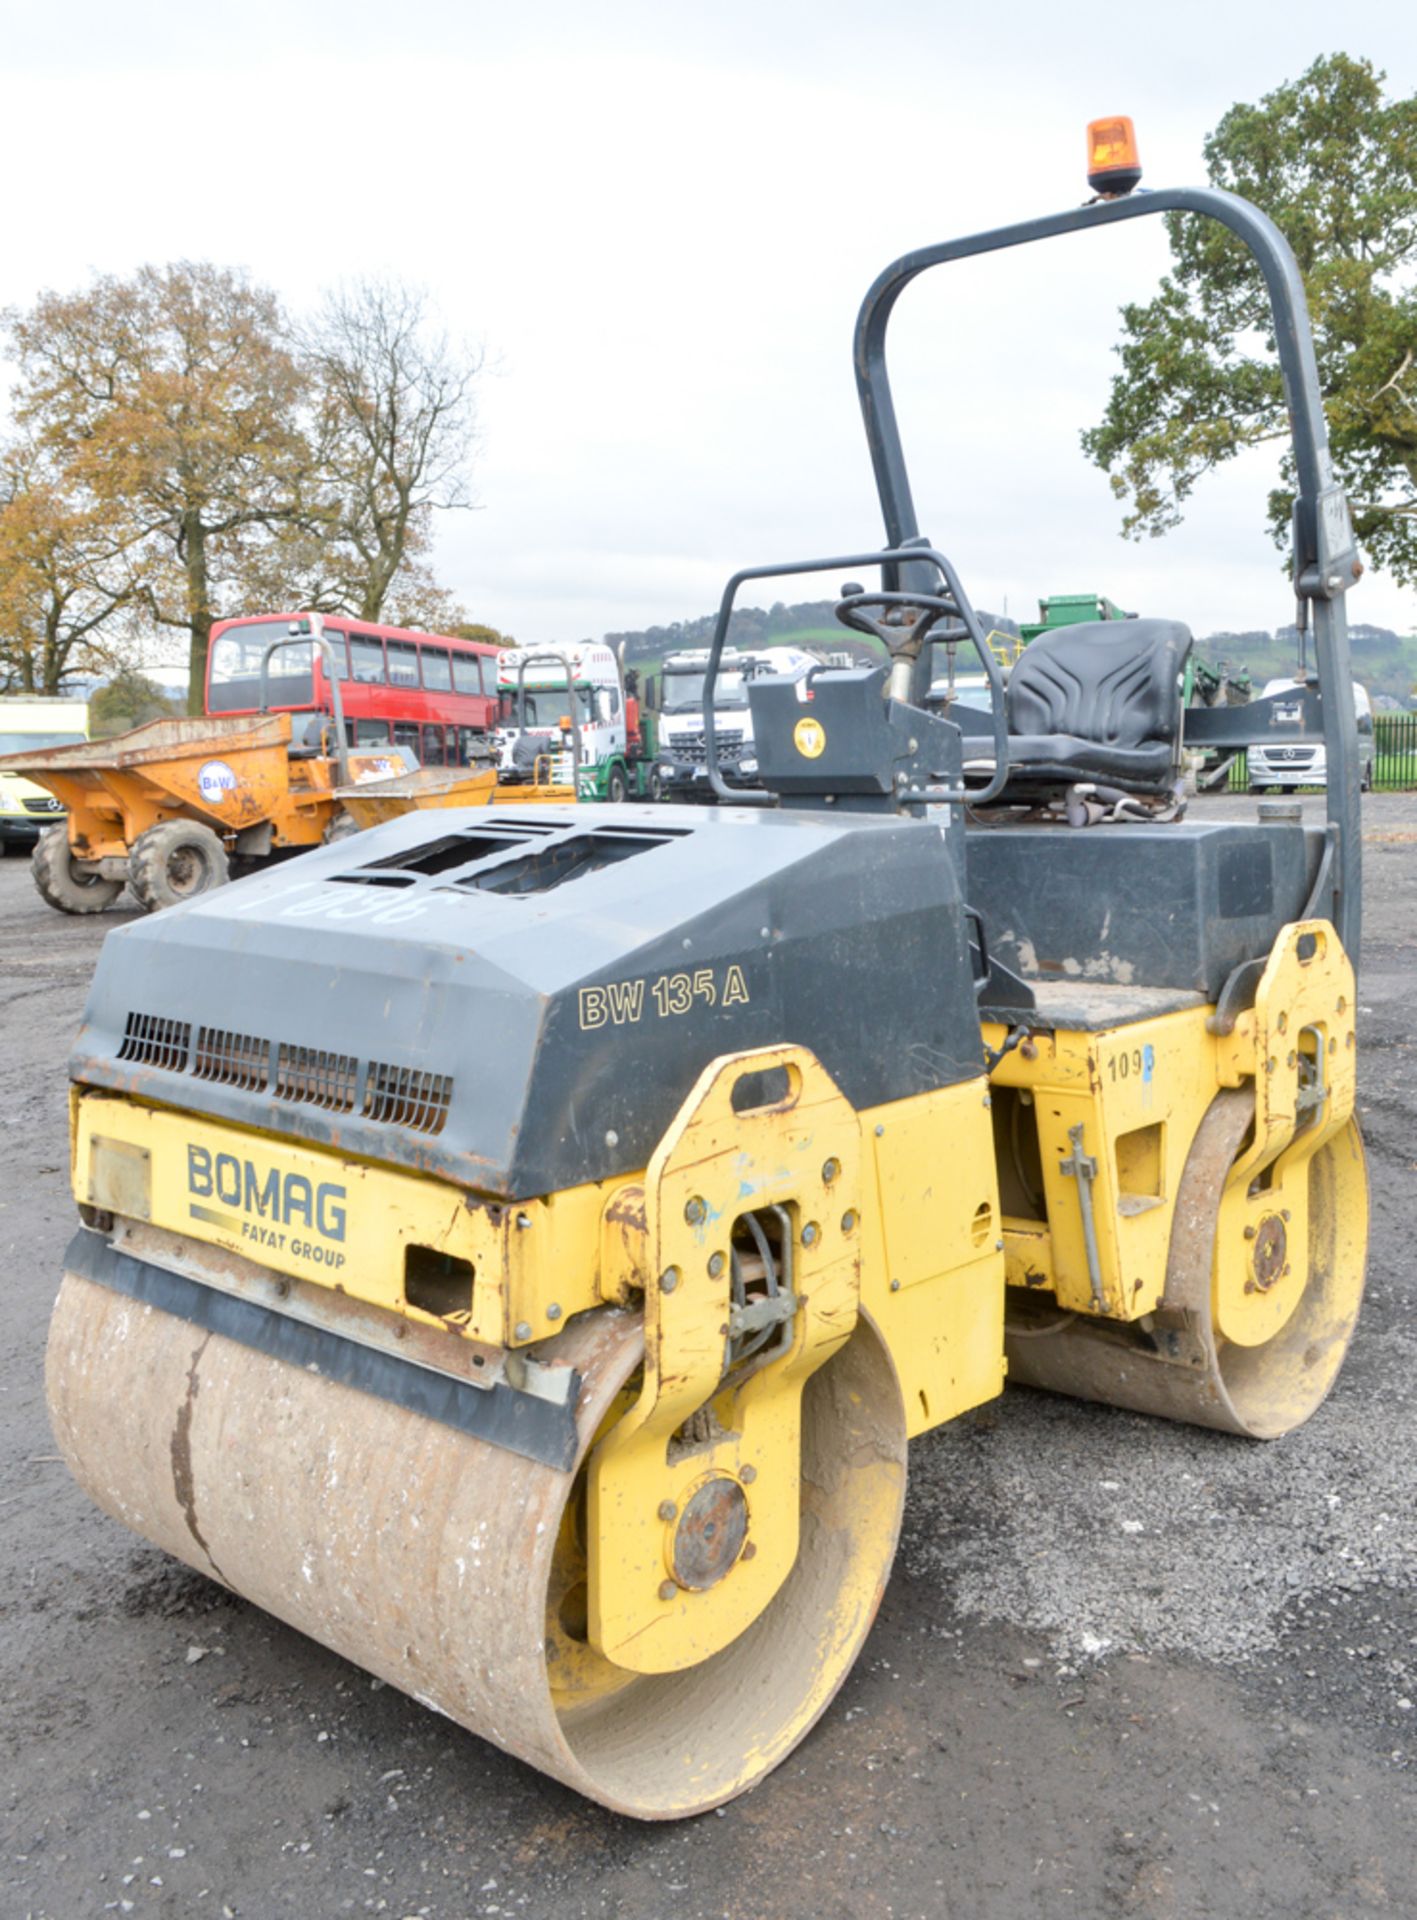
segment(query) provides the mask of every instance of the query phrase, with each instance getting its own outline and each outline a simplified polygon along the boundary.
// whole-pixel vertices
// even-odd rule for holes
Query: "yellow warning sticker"
[[[804,717],[795,724],[793,739],[797,750],[804,758],[815,759],[823,753],[826,743],[826,733],[820,722],[814,718]]]

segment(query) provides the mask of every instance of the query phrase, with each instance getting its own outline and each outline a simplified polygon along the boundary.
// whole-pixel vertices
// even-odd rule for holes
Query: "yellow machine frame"
[[[1217,1033],[1212,1009],[1201,1006],[1105,1030],[1040,1033],[1000,1058],[992,1074],[1010,1123],[1026,1111],[1035,1129],[1045,1202],[1040,1218],[1005,1215],[1004,1234],[1009,1284],[1025,1290],[1047,1290],[1068,1310],[1123,1321],[1137,1321],[1163,1304],[1178,1187],[1198,1128],[1218,1091],[1252,1083],[1257,1097],[1254,1133],[1228,1183],[1224,1238],[1259,1241],[1262,1220],[1280,1210],[1290,1239],[1303,1246],[1308,1162],[1350,1120],[1355,1096],[1353,973],[1329,924],[1309,921],[1286,927],[1268,959],[1252,1008],[1239,1015],[1230,1033]],[[1278,1331],[1302,1288],[1301,1268],[1293,1262],[1291,1272],[1246,1290],[1247,1273],[1224,1288],[1221,1331],[1229,1338],[1254,1345]],[[1079,1155],[1091,1164],[1089,1210],[1080,1201]],[[1007,1037],[1001,1026],[985,1027],[985,1045],[1001,1050]],[[1089,1253],[1086,1219],[1090,1210],[1094,1247]]]
[[[332,1294],[489,1355],[533,1347],[590,1309],[643,1298],[646,1358],[639,1387],[593,1455],[588,1481],[590,1642],[619,1668],[648,1674],[688,1668],[737,1637],[771,1600],[797,1556],[799,1419],[803,1385],[866,1317],[881,1335],[896,1370],[909,1434],[921,1434],[1001,1392],[1006,1284],[1081,1317],[1136,1324],[1166,1306],[1168,1261],[1183,1170],[1217,1092],[1253,1085],[1254,1121],[1224,1184],[1213,1303],[1218,1331],[1241,1346],[1264,1342],[1283,1326],[1303,1291],[1307,1219],[1309,1162],[1350,1120],[1354,1095],[1353,979],[1332,927],[1315,921],[1287,927],[1270,956],[1252,1006],[1225,1033],[1205,1006],[1091,1031],[1042,1030],[1006,1050],[1003,1028],[985,1026],[992,1076],[856,1113],[810,1052],[786,1046],[729,1055],[708,1067],[642,1174],[506,1205],[473,1201],[444,1182],[96,1090],[73,1096],[73,1178],[88,1214],[199,1241],[227,1256],[233,1290],[264,1272],[316,1303]],[[786,1345],[740,1375],[724,1369],[733,1320],[728,1273],[736,1222],[774,1208],[790,1225],[792,1306]],[[695,1590],[674,1578],[675,1523],[698,1491],[731,1488],[749,1523],[732,1575]],[[998,1168],[1007,1173],[1020,1123],[1033,1131],[1042,1205],[1031,1213],[1002,1211]],[[770,1074],[787,1089],[769,1104],[740,1111],[733,1096],[746,1077]],[[430,1257],[452,1277],[430,1296],[414,1279]]]

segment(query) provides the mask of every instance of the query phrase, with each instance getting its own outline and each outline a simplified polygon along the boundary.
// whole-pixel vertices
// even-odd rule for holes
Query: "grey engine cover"
[[[705,1064],[724,1053],[790,1041],[813,1050],[857,1109],[955,1083],[983,1070],[956,850],[938,825],[894,816],[795,814],[728,807],[706,812],[634,806],[418,812],[116,931],[105,942],[71,1067],[73,1078],[253,1127],[329,1144],[358,1157],[437,1172],[491,1197],[525,1198],[642,1168]]]

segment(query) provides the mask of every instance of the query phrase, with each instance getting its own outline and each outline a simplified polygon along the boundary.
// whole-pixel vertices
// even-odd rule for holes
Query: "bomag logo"
[[[251,1243],[330,1267],[342,1267],[346,1257],[340,1247],[346,1238],[348,1191],[342,1184],[313,1181],[303,1174],[274,1167],[262,1168],[250,1159],[188,1143],[187,1176],[190,1215]]]

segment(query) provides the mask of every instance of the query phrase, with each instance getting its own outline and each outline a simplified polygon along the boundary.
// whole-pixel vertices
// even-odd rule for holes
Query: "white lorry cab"
[[[0,755],[42,751],[49,748],[83,743],[90,737],[87,699],[25,695],[0,695]],[[0,773],[0,854],[12,847],[25,851],[34,849],[43,830],[64,820],[62,804],[48,790],[17,774]]]
[[[714,796],[707,770],[703,722],[704,685],[710,650],[693,648],[668,655],[661,668],[656,761],[661,788],[668,797],[709,800]],[[752,680],[772,676],[799,679],[822,663],[817,656],[798,647],[786,646],[753,651],[726,649],[721,656],[714,701],[716,747],[720,771],[729,785],[753,786],[757,772],[748,689]]]
[[[501,780],[570,785],[576,776],[570,734],[576,728],[579,738],[579,798],[615,800],[658,796],[658,779],[643,752],[637,701],[626,697],[616,653],[605,643],[585,641],[574,645],[502,649],[498,655],[498,714],[495,738],[496,761]]]
[[[1272,788],[1326,787],[1326,754],[1323,744],[1255,744],[1248,748],[1248,786],[1252,793]],[[1376,747],[1373,712],[1367,689],[1355,681],[1353,691],[1357,724],[1360,785],[1364,791],[1372,787]],[[1302,690],[1304,681],[1292,678],[1277,678],[1265,683],[1261,698]],[[1296,702],[1294,720],[1300,716]]]

